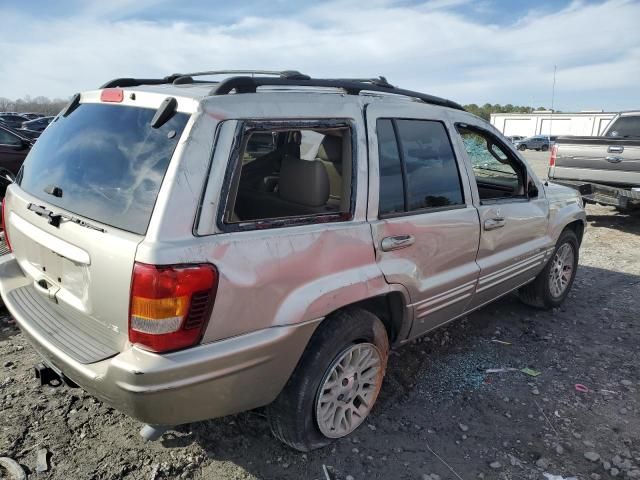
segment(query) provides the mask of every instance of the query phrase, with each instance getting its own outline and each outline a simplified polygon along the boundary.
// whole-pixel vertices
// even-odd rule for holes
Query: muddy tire
[[[308,451],[326,446],[334,440],[349,434],[362,424],[374,405],[381,387],[387,364],[389,345],[386,329],[381,321],[370,312],[359,309],[347,309],[335,313],[325,319],[314,333],[295,370],[277,399],[266,408],[267,416],[273,435],[288,446],[300,451]]]
[[[518,289],[518,295],[521,301],[530,306],[545,309],[557,308],[563,302],[571,289],[577,269],[579,257],[579,243],[575,233],[571,230],[567,229],[562,232],[550,259],[544,268],[532,282]]]

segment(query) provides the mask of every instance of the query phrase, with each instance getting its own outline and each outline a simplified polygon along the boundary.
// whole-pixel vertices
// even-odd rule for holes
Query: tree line
[[[548,110],[544,107],[539,107],[535,108],[527,106],[520,106],[509,104],[504,105],[487,103],[481,106],[474,104],[468,104],[463,107],[469,112],[489,121],[491,113],[530,113],[537,110]]]
[[[52,99],[42,96],[32,97],[26,95],[23,99],[11,100],[0,96],[0,112],[9,112],[7,111],[41,113],[47,115],[55,115],[68,103],[69,99]],[[535,108],[527,106],[520,106],[509,104],[503,105],[486,103],[482,106],[472,103],[463,106],[466,110],[488,121],[491,113],[530,113],[536,110],[546,110],[544,106]]]
[[[24,98],[13,100],[7,99],[9,98],[0,97],[0,112],[36,113],[52,116],[57,114],[69,101],[69,99],[59,99],[61,98],[52,99],[42,96],[33,97],[29,96],[25,96]]]

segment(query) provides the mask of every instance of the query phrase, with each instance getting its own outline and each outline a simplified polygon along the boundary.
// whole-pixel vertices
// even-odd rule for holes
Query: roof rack
[[[225,95],[231,93],[255,93],[258,87],[267,86],[336,88],[344,90],[348,95],[358,95],[363,91],[380,92],[387,93],[415,98],[427,103],[465,111],[463,107],[459,104],[450,100],[419,92],[398,88],[389,83],[385,77],[371,78],[356,78],[316,79],[294,70],[277,71],[261,70],[221,70],[219,71],[205,71],[181,74],[177,73],[158,79],[117,78],[104,84],[100,88],[130,87],[143,85],[180,84],[188,84],[195,83],[193,77],[223,75],[235,75],[220,81],[210,92],[211,96]]]
[[[263,70],[221,70],[217,71],[207,71],[188,73],[176,73],[162,78],[156,79],[119,78],[111,80],[100,87],[102,89],[106,88],[127,87],[146,85],[177,84],[189,84],[194,83],[193,77],[204,76],[227,75],[267,75],[276,76],[280,78],[294,80],[308,80],[310,77],[294,70],[277,71]]]
[[[382,92],[415,98],[427,103],[451,108],[464,111],[465,109],[459,104],[450,100],[431,95],[409,90],[398,88],[388,83],[384,77],[369,79],[299,79],[260,77],[236,76],[224,80],[210,91],[210,95],[225,95],[232,92],[239,93],[255,93],[258,87],[267,86],[312,87],[336,88],[343,89],[348,95],[359,95],[360,91]]]

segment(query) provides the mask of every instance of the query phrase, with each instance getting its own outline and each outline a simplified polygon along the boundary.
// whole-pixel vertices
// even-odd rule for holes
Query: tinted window
[[[608,136],[627,137],[640,137],[640,116],[623,116],[618,119],[612,126],[609,130]]]
[[[173,152],[188,119],[188,115],[178,113],[160,128],[154,130],[149,124],[156,110],[116,105],[94,104],[82,104],[66,118],[61,117],[50,125],[39,138],[24,164],[20,185],[25,191],[52,204],[86,217],[118,228],[139,234],[146,232],[159,189]],[[62,197],[57,197],[45,193],[45,189],[52,185],[62,189]]]
[[[460,178],[455,157],[446,129],[442,123],[434,121],[412,120],[396,120],[401,149],[406,171],[408,195],[408,210],[413,210],[463,204],[463,198]]]
[[[379,200],[379,214],[401,212],[405,210],[404,199],[404,192],[400,159],[396,140],[391,120],[387,119],[381,119],[377,121],[377,129],[380,177]]]

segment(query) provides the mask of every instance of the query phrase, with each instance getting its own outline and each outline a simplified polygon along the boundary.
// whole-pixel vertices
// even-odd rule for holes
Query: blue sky
[[[78,91],[95,88],[110,78],[124,76],[163,76],[168,73],[226,68],[297,69],[317,77],[385,75],[393,84],[447,97],[462,103],[505,103],[550,107],[553,66],[558,65],[555,107],[562,110],[602,109],[609,110],[640,108],[640,0],[579,1],[413,0],[346,0],[312,1],[272,0],[222,1],[184,0],[20,1],[0,0],[1,36],[0,97],[43,96],[66,97]]]

